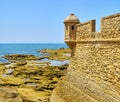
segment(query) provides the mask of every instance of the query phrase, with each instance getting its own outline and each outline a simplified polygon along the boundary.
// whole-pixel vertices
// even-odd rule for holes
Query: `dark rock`
[[[38,60],[39,58],[39,57],[32,55],[19,54],[9,54],[11,55],[6,55],[2,57],[8,60],[16,60],[14,61],[19,60]]]

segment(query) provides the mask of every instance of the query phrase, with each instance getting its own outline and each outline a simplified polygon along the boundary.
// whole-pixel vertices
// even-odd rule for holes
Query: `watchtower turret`
[[[75,25],[80,23],[78,18],[73,14],[71,14],[64,20],[65,28],[65,41],[69,46],[73,44],[71,42],[75,41],[76,39],[76,32],[77,26]]]

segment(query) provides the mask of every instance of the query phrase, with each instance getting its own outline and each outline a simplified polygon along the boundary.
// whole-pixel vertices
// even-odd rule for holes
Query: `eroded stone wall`
[[[106,16],[108,17],[103,17],[101,21],[101,29],[102,35],[101,33],[102,38],[120,38],[120,14],[114,14],[116,15]]]
[[[83,23],[77,25],[76,39],[78,40],[85,39],[94,38],[95,34],[94,36],[95,32],[94,34],[95,30],[95,20],[90,20],[90,21]],[[93,33],[93,34],[92,35],[92,33]]]
[[[82,43],[77,43],[76,46],[76,51],[74,55],[74,58],[71,63],[74,65],[70,65],[68,72],[67,80],[68,80],[75,85],[74,86],[91,96],[98,100],[100,102],[120,102],[120,92],[119,94],[120,88],[119,90],[120,86],[120,42],[86,42]]]
[[[99,32],[95,32],[95,21],[90,21],[86,23],[79,24],[77,25],[76,40],[71,42],[67,41],[68,45],[69,45],[73,42],[74,44],[71,49],[72,51],[72,56],[70,62],[69,68],[68,69],[66,78],[58,84],[58,86],[54,91],[52,95],[51,102],[56,102],[53,100],[57,98],[54,96],[57,96],[58,102],[120,102],[120,14],[116,14],[106,17],[102,18],[101,25],[101,31]]]

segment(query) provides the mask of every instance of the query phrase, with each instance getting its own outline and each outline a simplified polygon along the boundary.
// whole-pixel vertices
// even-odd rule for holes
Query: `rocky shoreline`
[[[9,102],[9,100],[14,100],[10,102],[49,102],[52,90],[54,89],[59,81],[60,80],[62,80],[62,77],[66,75],[67,68],[68,66],[68,62],[70,58],[70,49],[67,49],[61,48],[57,50],[46,49],[37,51],[38,52],[42,54],[42,56],[38,56],[21,54],[5,55],[4,58],[10,61],[8,62],[10,63],[0,63],[0,90],[4,92],[1,92],[0,95],[0,100],[4,100],[0,102]],[[53,64],[52,61],[56,63],[56,62],[60,62],[57,64]],[[17,98],[18,97],[17,101],[14,101],[16,97]],[[9,98],[8,96],[7,98],[6,94],[8,95],[10,94]],[[13,90],[14,91],[9,91],[9,90]],[[14,94],[16,95],[14,96],[13,93]],[[13,94],[14,97],[13,97],[12,97]],[[63,64],[58,64],[61,63]]]

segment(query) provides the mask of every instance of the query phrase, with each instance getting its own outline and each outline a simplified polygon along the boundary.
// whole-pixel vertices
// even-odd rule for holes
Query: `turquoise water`
[[[45,44],[47,43],[42,44],[41,43],[37,43],[33,44],[0,44],[0,62],[4,62],[8,61],[1,57],[7,54],[30,54],[40,56],[40,53],[37,52],[37,50],[46,49],[56,49],[63,48],[67,48],[67,45],[63,43],[56,43],[50,44],[52,43]]]

